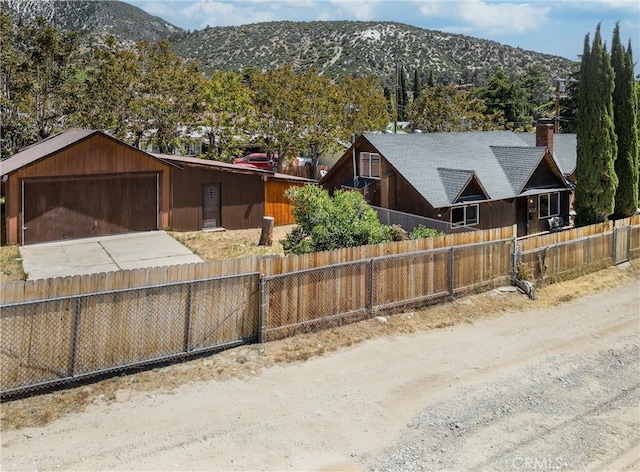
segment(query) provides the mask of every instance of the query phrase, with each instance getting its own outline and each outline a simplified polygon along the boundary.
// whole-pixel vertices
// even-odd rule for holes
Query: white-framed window
[[[468,226],[478,224],[479,220],[479,204],[471,204],[452,208],[451,213],[451,223],[455,225],[464,226]]]
[[[201,152],[201,143],[192,142],[191,143],[187,143],[184,145],[185,151],[185,156],[195,156]]]
[[[551,217],[560,215],[560,192],[550,192],[552,193],[540,194],[538,198],[539,219],[545,219]]]
[[[380,178],[380,155],[376,153],[364,152],[360,152],[360,177],[369,178]]]

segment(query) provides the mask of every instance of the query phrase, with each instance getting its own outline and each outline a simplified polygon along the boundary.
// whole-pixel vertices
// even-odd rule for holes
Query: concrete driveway
[[[28,279],[36,279],[77,275],[132,269],[183,264],[202,261],[203,260],[163,231],[152,231],[118,235],[29,245],[20,247],[24,271],[28,274]]]

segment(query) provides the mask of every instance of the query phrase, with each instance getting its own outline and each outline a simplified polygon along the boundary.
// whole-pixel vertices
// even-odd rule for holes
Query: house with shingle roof
[[[567,169],[563,169],[552,152],[553,130],[544,124],[537,127],[536,142],[532,143],[521,134],[505,131],[408,134],[367,134],[359,136],[348,150],[319,182],[332,193],[338,189],[357,189],[371,205],[440,220],[454,225],[480,229],[517,225],[519,236],[549,231],[549,218],[559,217],[568,222],[571,188],[566,177]]]

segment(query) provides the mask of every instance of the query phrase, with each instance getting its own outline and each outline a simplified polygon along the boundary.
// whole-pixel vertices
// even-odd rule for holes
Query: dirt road
[[[611,292],[603,292],[549,309],[504,314],[499,317],[417,334],[379,338],[300,363],[275,366],[242,380],[195,382],[178,387],[170,393],[127,391],[119,392],[116,402],[91,404],[85,412],[64,417],[44,427],[3,431],[2,436],[2,470],[15,470],[517,470],[638,470],[640,449],[640,293],[638,279]]]

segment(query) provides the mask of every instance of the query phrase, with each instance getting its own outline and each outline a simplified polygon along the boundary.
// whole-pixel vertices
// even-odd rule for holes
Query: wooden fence
[[[537,279],[552,279],[578,271],[583,272],[621,261],[622,257],[640,257],[640,217],[622,221],[518,240],[514,236],[514,227],[447,235],[430,239],[367,246],[301,256],[245,258],[168,267],[2,284],[0,311],[0,394],[5,395],[119,369],[260,340],[269,340],[365,318],[380,312],[415,306],[508,282],[515,270],[514,261],[519,260]]]
[[[2,304],[71,296],[90,293],[119,290],[213,278],[223,276],[257,272],[267,276],[387,255],[396,254],[489,241],[513,238],[513,227],[504,227],[495,229],[455,234],[420,240],[414,240],[349,248],[303,255],[279,256],[256,256],[171,266],[109,272],[105,273],[11,282],[4,283],[0,288],[0,299]]]
[[[635,258],[640,257],[640,214],[629,218],[592,225],[518,240],[522,267],[529,276],[538,281],[554,281],[597,270]]]

